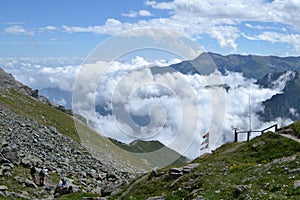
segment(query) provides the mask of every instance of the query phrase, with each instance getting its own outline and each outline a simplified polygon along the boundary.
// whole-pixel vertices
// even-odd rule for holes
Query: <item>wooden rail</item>
[[[274,127],[275,127],[275,133],[278,129],[278,125],[276,124],[274,125],[273,125],[264,129],[260,131],[251,131],[253,130],[247,131],[237,131],[237,129],[235,129],[234,134],[234,142],[238,142],[238,134],[241,133],[247,133],[247,141],[251,140],[250,139],[251,133],[254,132],[260,132],[262,134],[266,132],[264,131],[266,131]]]
[[[275,131],[276,133],[278,129],[278,125],[276,124],[271,126],[267,128],[266,128],[260,132],[264,133],[267,129],[268,130],[272,128],[275,127]]]

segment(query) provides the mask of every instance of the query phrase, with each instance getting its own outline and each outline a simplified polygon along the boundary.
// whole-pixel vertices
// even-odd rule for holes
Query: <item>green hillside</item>
[[[248,142],[234,143],[229,143],[222,146],[211,154],[205,154],[192,162],[194,166],[191,170],[186,172],[188,165],[180,166],[176,168],[165,168],[153,173],[147,175],[133,183],[116,196],[111,197],[111,199],[117,199],[121,197],[124,199],[146,199],[150,197],[160,197],[163,199],[259,199],[300,199],[300,187],[294,185],[300,181],[299,167],[300,159],[300,144],[294,141],[271,132],[269,132]],[[300,122],[293,125],[299,132]]]
[[[72,117],[62,112],[55,108],[34,99],[34,98],[17,91],[13,89],[6,89],[1,92],[0,97],[0,105],[9,109],[20,115],[30,119],[33,119],[42,124],[55,127],[58,131],[78,141],[80,140],[74,125],[74,121]]]
[[[187,158],[181,155],[175,151],[171,149],[164,146],[161,142],[157,141],[148,141],[136,140],[129,144],[125,144],[112,139],[112,140],[116,145],[125,150],[129,152],[133,153],[142,159],[146,159],[153,167],[164,167],[170,165],[172,166],[186,163],[188,160]]]

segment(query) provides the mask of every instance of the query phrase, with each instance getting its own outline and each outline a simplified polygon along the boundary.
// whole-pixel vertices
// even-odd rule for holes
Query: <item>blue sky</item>
[[[94,0],[82,1],[60,0],[46,1],[30,0],[26,1],[8,0],[2,0],[0,8],[0,57],[7,57],[86,57],[95,46],[108,38],[134,28],[152,27],[168,29],[181,33],[194,40],[206,50],[223,54],[229,54],[233,53],[242,54],[276,55],[283,56],[300,54],[300,19],[299,15],[300,9],[300,1],[294,0],[276,0],[272,1],[256,0],[242,0],[238,1],[230,0],[185,0],[163,1],[135,0],[130,1],[118,0],[104,0],[98,1]]]
[[[120,100],[111,95],[119,94],[120,99],[130,97],[137,87],[145,89],[141,99],[132,105],[136,114],[150,113],[148,99],[142,101],[147,94],[157,94],[158,88],[151,88],[146,86],[155,83],[172,89],[187,98],[194,96],[186,93],[192,88],[200,99],[192,102],[198,104],[193,107],[189,100],[181,109],[186,112],[177,111],[178,106],[171,103],[177,101],[175,97],[164,99],[170,94],[162,95],[158,102],[165,103],[170,120],[164,130],[161,141],[168,143],[177,126],[187,127],[186,133],[192,134],[196,129],[190,125],[190,120],[178,125],[177,120],[181,113],[187,113],[192,120],[198,117],[191,115],[197,105],[201,111],[209,108],[206,114],[199,116],[201,134],[207,132],[206,126],[218,124],[218,120],[210,122],[209,111],[211,105],[204,95],[206,90],[201,84],[204,77],[196,75],[182,75],[188,81],[189,85],[182,85],[179,79],[181,75],[177,73],[163,75],[150,73],[148,66],[166,66],[187,58],[192,59],[204,50],[223,54],[252,54],[265,55],[300,56],[300,0],[167,0],[108,0],[28,0],[24,1],[16,0],[2,0],[0,8],[0,67],[12,74],[22,83],[40,91],[47,88],[57,89],[69,93],[75,92],[74,83],[79,81],[84,87],[80,88],[79,92],[87,92],[77,96],[83,97],[77,106],[82,106],[83,111],[82,115],[100,126],[99,132],[120,140],[124,139],[123,131],[115,123],[114,115],[103,116],[100,120],[94,118],[95,110],[94,106],[95,100],[93,94],[100,94],[99,100],[110,109],[112,105],[111,100]],[[227,99],[219,102],[226,102],[224,133],[221,138],[228,137],[232,131],[231,126],[247,129],[248,111],[248,92],[259,102],[255,108],[258,112],[262,109],[261,102],[280,92],[279,90],[262,90],[254,83],[255,79],[247,80],[240,74],[230,73],[225,76],[208,78],[218,84],[223,82],[231,86]],[[200,134],[196,133],[197,137],[187,155],[194,157],[199,155]],[[103,68],[108,66],[111,71],[105,71],[103,76],[106,82],[99,84],[99,88],[94,89],[95,77]],[[256,115],[253,119],[254,127],[258,129],[266,126]],[[66,99],[60,97],[58,92],[56,102],[62,105],[66,105]],[[142,44],[151,44],[159,51],[151,51]],[[173,149],[179,149],[184,146],[179,139]],[[95,63],[85,62],[89,58],[99,58]],[[157,113],[157,121],[162,122],[161,113]],[[121,59],[111,63],[109,57]],[[180,60],[171,58],[177,57],[171,53],[182,56]],[[117,36],[125,32],[126,39]],[[225,113],[217,107],[220,116]],[[156,104],[156,98],[148,98]],[[210,138],[215,133],[210,130]],[[90,67],[84,70],[81,66]],[[241,88],[240,84],[248,86]],[[141,134],[148,133],[142,130]],[[139,70],[146,67],[145,71]],[[129,81],[122,84],[123,80]]]

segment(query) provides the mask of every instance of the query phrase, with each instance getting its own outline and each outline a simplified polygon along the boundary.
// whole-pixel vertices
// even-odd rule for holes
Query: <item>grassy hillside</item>
[[[294,131],[292,134],[297,137],[300,138],[300,121],[296,122],[286,127],[287,128],[293,129]]]
[[[78,141],[79,141],[79,137],[75,128],[73,118],[66,114],[52,107],[34,99],[34,98],[19,92],[13,89],[7,89],[0,93],[0,105],[6,107],[16,113],[27,118],[36,120],[38,122],[45,125],[50,126],[56,127],[57,130],[62,133]]]
[[[203,199],[300,199],[300,188],[294,189],[294,184],[296,180],[300,180],[299,168],[300,158],[300,144],[292,140],[283,137],[274,133],[267,133],[248,142],[236,143],[229,143],[222,146],[213,153],[204,155],[193,161],[193,163],[199,163],[198,167],[194,168],[191,172],[170,180],[171,174],[174,169],[168,168],[163,169],[154,174],[150,174],[139,180],[138,184],[127,187],[122,193],[110,198],[115,199],[122,197],[122,199],[144,199],[155,196],[163,196],[167,199],[192,199],[196,198]]]
[[[164,146],[163,144],[158,141],[147,141],[137,140],[129,144],[127,144],[121,143],[115,140],[112,140],[116,145],[125,150],[129,152],[131,152],[140,157],[144,159],[148,160],[153,167],[164,167],[170,165],[175,166],[173,165],[178,165],[186,163],[188,160],[187,158],[181,155],[175,151],[169,148]]]

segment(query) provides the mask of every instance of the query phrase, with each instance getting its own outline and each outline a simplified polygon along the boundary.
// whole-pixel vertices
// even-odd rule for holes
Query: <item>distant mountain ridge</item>
[[[295,71],[300,71],[300,57],[285,57],[269,56],[247,55],[242,55],[234,54],[225,56],[215,53],[209,52],[200,54],[197,58],[188,61],[184,61],[180,63],[168,66],[171,68],[185,74],[193,74],[197,73],[206,74],[215,70],[215,67],[223,74],[227,71],[238,72],[243,73],[244,76],[248,78],[253,78],[257,79],[262,78],[269,73],[275,73],[282,72],[290,70]],[[200,70],[196,68],[202,65]],[[211,66],[212,62],[215,66]]]
[[[274,95],[272,98],[267,100],[263,102],[264,110],[262,113],[259,113],[262,120],[267,121],[275,120],[278,117],[285,118],[289,118],[293,120],[294,121],[300,120],[300,77],[299,72],[295,71],[293,76],[287,83],[284,89],[283,88],[283,93]],[[269,77],[269,82],[273,79],[283,73],[279,73],[277,74],[273,74],[273,78],[269,75],[265,75]],[[263,83],[262,82],[264,81],[259,81],[259,82],[267,87],[271,87],[268,84],[268,80]]]
[[[171,166],[185,164],[183,163],[189,162],[187,158],[183,156],[178,156],[177,152],[169,148],[166,148],[161,142],[157,141],[150,141],[136,140],[128,144],[125,144],[117,141],[113,139],[111,139],[116,145],[125,150],[129,152],[135,153],[143,159],[145,159],[149,161],[153,166],[159,166],[157,167],[169,165]],[[157,151],[160,151],[160,154],[156,153],[152,153]]]
[[[295,121],[300,120],[300,80],[299,76],[300,66],[300,57],[285,57],[269,56],[247,55],[240,55],[234,54],[225,56],[218,54],[209,52],[207,53],[203,53],[193,60],[181,62],[170,66],[174,71],[178,71],[184,74],[200,74],[205,75],[217,70],[224,74],[228,71],[241,73],[248,78],[253,78],[257,80],[257,84],[264,88],[272,88],[272,82],[288,71],[292,71],[296,74],[292,79],[288,81],[282,93],[274,96],[263,103],[264,111],[259,113],[260,116],[263,121],[272,121],[279,117],[284,118],[289,118]],[[162,69],[161,69],[161,71],[167,71]]]

